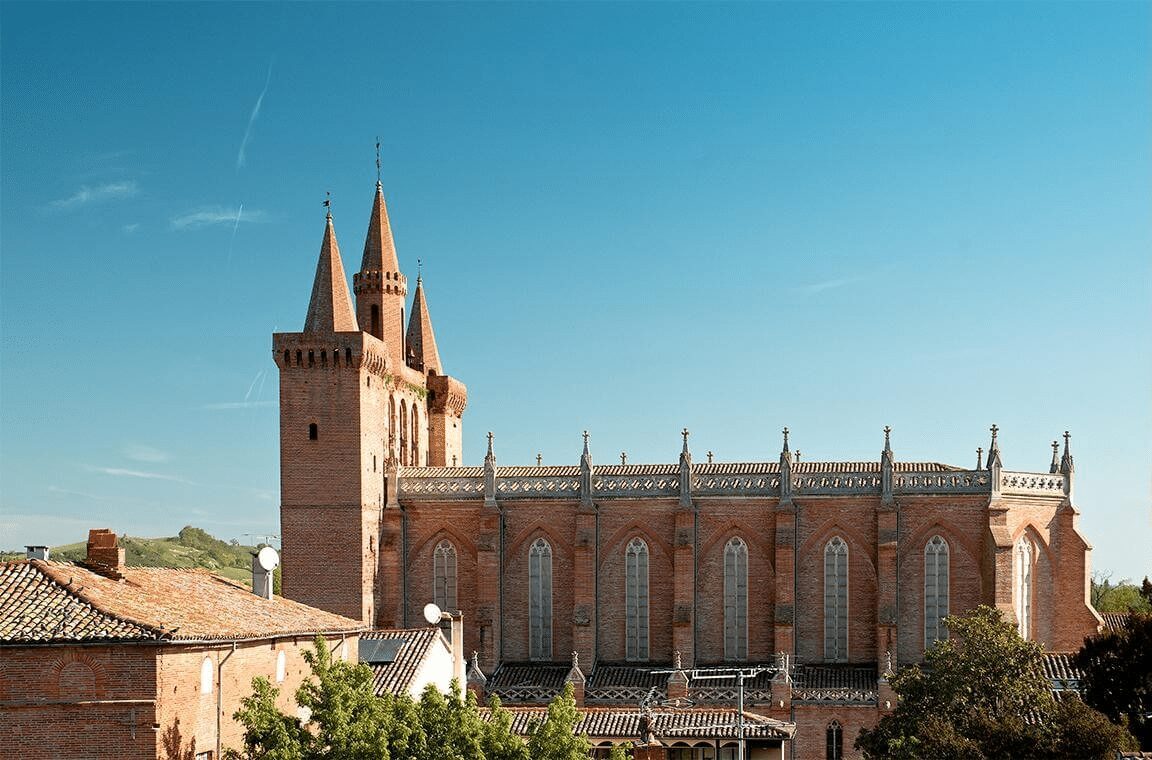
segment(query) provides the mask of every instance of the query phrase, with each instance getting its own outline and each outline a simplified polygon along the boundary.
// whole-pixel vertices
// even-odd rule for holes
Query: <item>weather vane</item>
[[[332,215],[331,214],[331,203],[330,192],[326,191],[326,197],[323,203],[324,206],[327,210],[328,216]]]
[[[376,149],[376,163],[378,185],[381,181],[381,169],[380,150],[381,144],[379,136],[377,136],[375,145]]]

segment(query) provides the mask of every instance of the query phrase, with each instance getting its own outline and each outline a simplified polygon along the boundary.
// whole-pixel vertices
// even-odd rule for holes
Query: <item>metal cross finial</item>
[[[884,431],[886,442],[889,440],[890,436],[891,430],[890,426],[886,425],[884,428]]]
[[[788,427],[784,427],[783,429],[784,449],[787,450],[789,441],[789,431]]]
[[[417,284],[420,284],[422,281],[422,259],[418,257],[418,273]]]
[[[381,184],[381,167],[380,150],[381,144],[379,136],[377,136],[375,145],[376,151],[376,159],[377,181],[379,187]]]
[[[709,464],[713,464],[713,457],[714,457],[713,453],[710,449],[707,453],[707,460]]]
[[[1070,432],[1066,430],[1063,435],[1064,441],[1065,439],[1066,444],[1069,442],[1070,438]]]
[[[589,439],[589,434],[587,430],[584,430],[582,434],[585,445],[587,446]]]
[[[795,458],[797,463],[799,463],[801,458],[802,454],[800,450],[795,451]]]
[[[488,452],[489,454],[493,453],[493,443],[494,435],[490,430],[487,434],[488,446]]]
[[[627,461],[627,456],[626,452],[622,451],[620,454],[621,465],[626,465]]]
[[[689,430],[685,427],[682,431],[682,435],[685,440],[686,441],[690,434]]]
[[[998,426],[994,423],[990,428],[990,433],[991,431],[993,441],[995,441],[999,430]]]
[[[542,455],[543,454],[539,453],[536,456],[536,463],[538,467],[542,465]]]
[[[574,650],[572,653],[572,668],[579,668],[579,657],[578,652]]]

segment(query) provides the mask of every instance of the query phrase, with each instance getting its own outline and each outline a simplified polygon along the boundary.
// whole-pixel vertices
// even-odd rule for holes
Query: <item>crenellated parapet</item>
[[[345,332],[341,333],[277,333],[273,335],[273,358],[281,372],[296,369],[336,369],[341,368],[364,369],[383,380],[390,381],[392,368],[384,347],[379,341],[362,332]]]
[[[433,413],[451,414],[457,417],[461,417],[467,405],[467,388],[462,382],[450,376],[428,373],[427,380],[429,411]]]

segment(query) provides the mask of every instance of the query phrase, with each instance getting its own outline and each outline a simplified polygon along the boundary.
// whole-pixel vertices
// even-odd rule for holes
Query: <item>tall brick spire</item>
[[[354,275],[353,282],[356,299],[356,312],[361,329],[386,343],[390,360],[398,367],[406,361],[404,308],[407,291],[406,279],[400,271],[381,183],[378,180],[360,271]]]
[[[359,330],[353,309],[330,211],[326,220],[326,226],[304,329],[304,333],[355,332]]]
[[[434,370],[437,374],[443,374],[442,366],[439,355],[422,285],[422,278],[418,276],[406,337],[408,365],[420,371]]]

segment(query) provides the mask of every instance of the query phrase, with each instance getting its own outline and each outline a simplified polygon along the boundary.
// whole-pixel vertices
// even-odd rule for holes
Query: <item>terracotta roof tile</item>
[[[1101,613],[1104,623],[1104,630],[1109,631],[1117,631],[1124,628],[1130,616],[1130,613]]]
[[[500,665],[487,682],[487,692],[500,696],[500,700],[512,703],[521,702],[535,703],[548,702],[562,691],[566,677],[570,669],[570,664],[548,663],[505,663]]]
[[[385,693],[397,694],[406,693],[419,671],[430,650],[438,645],[448,648],[439,628],[432,627],[413,629],[375,630],[362,633],[360,639],[360,661],[368,664],[374,675],[373,684],[376,694],[381,695]],[[371,661],[372,655],[365,656],[366,651],[373,648],[371,642],[395,642],[394,648],[381,649],[380,661]]]
[[[122,580],[111,579],[78,565],[34,560],[0,564],[0,643],[111,640],[170,640],[175,641],[262,638],[274,635],[307,635],[322,632],[359,632],[364,626],[358,621],[318,610],[284,598],[262,599],[242,585],[203,570],[124,567]]]
[[[1061,653],[1045,653],[1043,659],[1043,666],[1045,675],[1050,681],[1069,682],[1079,682],[1083,677],[1083,671],[1073,665],[1071,659],[1072,655]]]
[[[663,742],[670,743],[683,739],[733,739],[737,737],[737,711],[733,709],[656,709],[648,712],[652,733]],[[638,708],[594,708],[580,708],[581,718],[576,727],[576,733],[586,735],[595,743],[599,740],[636,740],[642,738],[644,720],[646,713]],[[785,739],[794,735],[795,725],[745,711],[744,716],[745,736],[751,739]],[[507,707],[512,716],[512,731],[523,736],[529,734],[533,724],[545,720],[547,712],[545,707]],[[486,716],[490,713],[486,709],[481,712]]]

